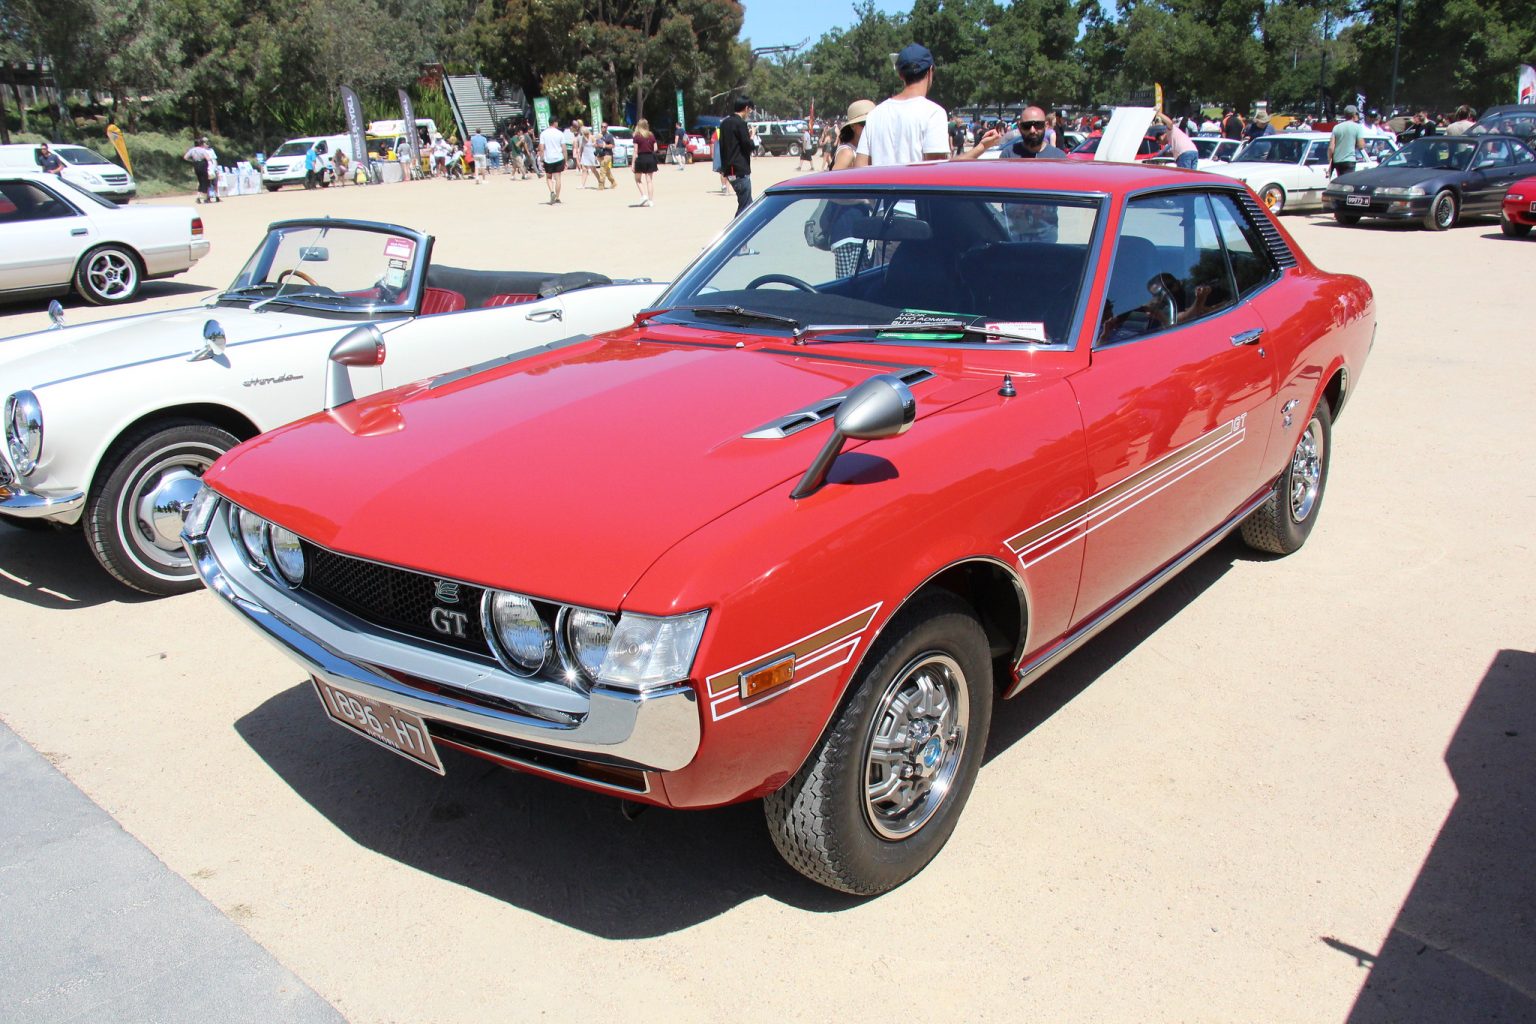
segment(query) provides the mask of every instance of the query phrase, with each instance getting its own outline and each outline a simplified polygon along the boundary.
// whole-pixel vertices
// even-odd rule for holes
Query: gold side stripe
[[[1007,547],[1016,554],[1065,529],[1085,520],[1180,462],[1197,457],[1206,450],[1226,440],[1240,429],[1239,420],[1234,420],[1186,444],[1114,485],[1053,517],[1006,540]]]
[[[865,629],[872,621],[880,606],[876,604],[800,640],[711,676],[705,680],[710,696],[722,696],[739,690],[740,677],[744,669],[753,669],[791,655],[800,661]]]

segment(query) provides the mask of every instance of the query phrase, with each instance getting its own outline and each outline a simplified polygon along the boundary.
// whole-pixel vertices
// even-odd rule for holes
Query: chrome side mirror
[[[806,497],[822,487],[833,463],[847,439],[876,440],[901,435],[910,428],[916,418],[916,402],[910,388],[896,376],[883,374],[868,379],[849,392],[836,411],[831,435],[791,494],[794,499]]]
[[[379,366],[385,362],[386,349],[382,334],[374,324],[366,324],[353,328],[331,348],[326,367],[326,411],[353,401],[355,397],[345,367],[356,366]]]
[[[64,313],[62,305],[56,298],[49,302],[48,309],[48,315],[51,322],[51,329],[59,329],[65,326],[64,321]]]
[[[187,361],[199,361],[223,355],[226,347],[227,338],[224,330],[217,320],[210,319],[205,322],[203,329],[204,346],[190,355]]]

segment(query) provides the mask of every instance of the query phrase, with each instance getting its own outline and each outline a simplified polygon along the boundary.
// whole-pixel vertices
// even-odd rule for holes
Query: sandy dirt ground
[[[137,600],[102,575],[78,535],[0,530],[0,715],[162,859],[353,1021],[623,1020],[1326,1021],[1526,1020],[1536,1005],[1536,914],[1529,849],[1536,819],[1535,645],[1536,360],[1529,315],[1536,243],[1505,240],[1491,221],[1440,234],[1395,228],[1346,229],[1306,214],[1285,218],[1301,245],[1327,269],[1361,274],[1376,288],[1380,328],[1373,355],[1337,428],[1328,495],[1309,545],[1286,560],[1258,559],[1230,540],[1018,699],[997,708],[987,762],[956,835],[938,859],[907,886],[874,901],[839,898],[803,881],[777,860],[755,804],[702,814],[652,810],[628,822],[615,802],[446,753],[447,777],[427,774],[327,723],[302,673],[205,594]],[[149,287],[133,312],[184,304],[228,282],[271,220],[316,213],[393,220],[436,233],[440,262],[672,278],[729,219],[734,204],[703,165],[659,173],[658,205],[643,210],[626,171],[617,194],[567,188],[563,206],[547,207],[539,181],[440,182],[242,197],[201,209],[214,250],[191,274]],[[41,303],[0,314],[0,336],[47,325]],[[759,186],[794,173],[783,157],[758,161]],[[70,321],[107,315],[72,302]]]

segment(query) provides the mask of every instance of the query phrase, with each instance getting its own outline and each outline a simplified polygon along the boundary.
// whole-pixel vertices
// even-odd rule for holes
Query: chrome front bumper
[[[86,498],[84,491],[55,495],[47,495],[28,491],[13,479],[11,467],[0,456],[0,516],[9,516],[17,518],[49,518],[72,524],[79,520]]]
[[[642,695],[603,687],[593,688],[586,712],[575,725],[557,723],[418,688],[408,681],[413,677],[464,692],[494,692],[497,697],[537,710],[541,691],[548,693],[548,683],[523,679],[352,621],[344,623],[247,565],[220,509],[205,537],[182,536],[201,580],[244,620],[319,679],[420,715],[431,725],[440,722],[557,753],[582,755],[649,770],[677,771],[692,761],[700,743],[701,727],[696,691],[684,685]]]

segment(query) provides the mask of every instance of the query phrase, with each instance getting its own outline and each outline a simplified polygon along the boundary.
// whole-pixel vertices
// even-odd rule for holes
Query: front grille
[[[121,173],[108,173],[102,175],[103,180],[109,184],[116,185],[122,185],[126,184],[128,180],[128,175]]]
[[[457,601],[440,600],[439,593],[440,578],[341,555],[303,541],[306,568],[305,579],[301,589],[372,624],[439,644],[489,661],[494,660],[481,625],[480,611],[483,588],[456,583]],[[433,609],[441,609],[438,620],[451,628],[446,631],[433,626]],[[462,627],[463,637],[455,636],[451,627],[455,624]],[[454,613],[463,614],[463,620],[444,618]]]

